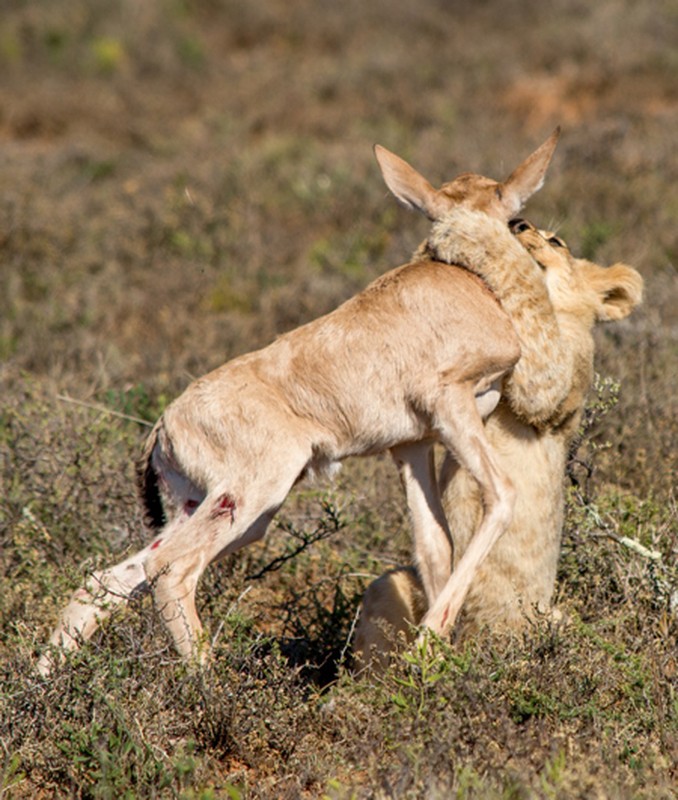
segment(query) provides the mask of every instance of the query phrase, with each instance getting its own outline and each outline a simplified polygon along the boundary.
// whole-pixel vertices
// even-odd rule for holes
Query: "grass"
[[[0,20],[0,220],[0,797],[351,798],[672,798],[678,778],[678,515],[676,502],[678,170],[675,158],[675,8],[668,0],[647,5],[611,0],[584,7],[570,3],[344,3],[320,7],[311,3],[151,0],[143,5],[59,0],[46,4],[9,3]],[[597,370],[605,379],[591,398],[588,433],[574,464],[556,598],[567,622],[538,621],[518,639],[481,636],[463,645],[440,641],[410,652],[379,679],[357,682],[350,674],[350,636],[362,591],[372,575],[409,560],[408,527],[397,477],[388,457],[348,463],[333,485],[295,491],[264,542],[208,571],[199,589],[200,611],[214,644],[214,657],[203,673],[179,664],[149,601],[116,613],[87,646],[43,682],[32,669],[63,602],[86,574],[140,547],[146,538],[133,487],[133,464],[151,422],[191,378],[330,309],[415,249],[426,223],[397,208],[383,187],[370,150],[377,141],[401,154],[437,183],[469,168],[500,178],[561,122],[565,130],[546,184],[527,211],[542,227],[557,228],[575,251],[606,263],[627,261],[646,279],[645,306],[630,319],[597,334]]]

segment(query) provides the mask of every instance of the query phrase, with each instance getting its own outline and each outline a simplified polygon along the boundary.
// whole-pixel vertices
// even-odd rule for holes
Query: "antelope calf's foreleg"
[[[195,596],[199,578],[207,564],[206,555],[196,547],[178,557],[170,539],[160,540],[144,565],[152,591],[155,606],[172,638],[178,652],[184,659],[192,659],[201,656],[200,649],[202,626],[196,608]]]
[[[441,592],[432,603],[422,622],[423,625],[442,635],[452,626],[462,606],[478,568],[487,556],[494,544],[511,524],[515,502],[515,492],[512,482],[499,467],[493,451],[487,439],[482,421],[477,411],[474,397],[462,388],[449,387],[446,397],[439,410],[438,424],[442,441],[461,466],[468,470],[478,483],[482,493],[484,513],[479,527]]]

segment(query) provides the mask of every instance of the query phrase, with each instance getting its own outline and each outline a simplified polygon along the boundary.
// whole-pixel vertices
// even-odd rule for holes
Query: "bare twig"
[[[56,398],[64,402],[79,405],[86,408],[140,424],[147,427],[153,427],[153,423],[138,417],[120,412],[115,411],[105,406],[80,400],[64,395],[59,394]]]
[[[343,665],[345,662],[347,653],[352,644],[353,637],[360,613],[361,609],[360,605],[358,605],[353,616],[352,622],[346,637],[346,639],[340,655],[338,663]]]
[[[613,530],[613,525],[605,521],[594,503],[588,500],[584,504],[588,513],[593,520],[599,532],[591,532],[591,536],[608,538],[649,560],[656,561],[662,561],[662,554],[658,551],[649,549],[636,540],[626,536],[621,536]]]
[[[662,554],[658,551],[647,548],[636,540],[625,536],[620,536],[608,529],[602,529],[598,532],[591,532],[591,536],[602,538],[608,538],[617,543],[635,552],[645,558],[655,561],[662,561]]]
[[[298,530],[289,523],[281,523],[280,527],[300,542],[296,547],[287,550],[281,555],[275,558],[256,573],[245,576],[245,580],[258,580],[268,573],[278,570],[288,561],[296,557],[315,543],[330,537],[345,527],[346,523],[340,516],[336,508],[330,503],[325,502],[322,507],[325,513],[315,530],[310,533]]]

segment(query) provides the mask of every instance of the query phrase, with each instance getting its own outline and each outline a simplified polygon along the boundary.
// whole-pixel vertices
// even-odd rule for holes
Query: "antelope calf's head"
[[[465,173],[435,189],[426,179],[404,160],[380,145],[375,145],[375,155],[387,186],[402,205],[409,209],[418,210],[432,221],[439,220],[456,207],[463,206],[486,213],[492,217],[507,222],[518,213],[530,197],[543,186],[545,174],[554,152],[561,131],[558,127],[545,142],[516,168],[505,181],[501,182],[473,173]]]

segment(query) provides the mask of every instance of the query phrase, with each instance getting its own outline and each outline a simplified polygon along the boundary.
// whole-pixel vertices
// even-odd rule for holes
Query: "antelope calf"
[[[510,224],[511,231],[541,267],[559,331],[560,362],[568,382],[566,397],[541,421],[524,414],[524,387],[515,385],[518,367],[506,378],[502,400],[486,422],[485,432],[500,469],[512,479],[516,495],[513,518],[507,530],[478,569],[461,613],[459,632],[462,636],[486,626],[496,629],[521,627],[533,614],[551,609],[562,531],[564,503],[564,473],[569,449],[577,432],[593,374],[594,343],[592,333],[595,323],[624,319],[642,300],[642,280],[637,271],[621,263],[607,268],[573,257],[563,240],[549,232],[540,231],[519,218]],[[429,602],[416,568],[401,568],[385,574],[367,588],[354,643],[358,670],[368,664],[384,666],[400,632],[409,640],[413,629],[425,616]],[[463,556],[483,515],[483,493],[472,474],[452,458],[445,456],[441,472],[440,487],[453,541],[453,565]],[[479,262],[477,241],[492,239],[499,248],[501,236],[509,236],[486,217],[475,215],[477,226],[471,240],[447,233],[427,245],[433,256],[458,263]],[[540,355],[537,349],[525,349],[519,363],[528,376],[537,368]],[[539,336],[531,340],[538,347]]]
[[[511,520],[515,491],[484,431],[483,421],[498,404],[502,382],[520,358],[520,342],[510,319],[483,281],[472,273],[423,255],[385,274],[333,312],[284,335],[262,350],[238,357],[192,383],[164,412],[147,440],[139,470],[141,496],[155,535],[147,546],[116,565],[90,576],[62,613],[38,668],[46,675],[60,652],[80,647],[116,605],[149,590],[180,654],[187,658],[204,657],[202,630],[195,603],[196,586],[204,569],[215,560],[260,538],[292,487],[305,476],[326,473],[346,457],[391,451],[401,471],[413,525],[414,547],[430,607],[422,623],[442,634],[454,621],[478,567]],[[446,214],[460,206],[492,216],[502,229],[541,185],[557,141],[557,131],[503,182],[467,173],[436,190],[404,161],[380,147],[375,151],[386,182],[402,203],[418,209],[443,228]],[[452,575],[451,541],[433,470],[432,445],[439,441],[479,484],[484,509],[473,536]],[[538,266],[520,247],[523,285],[543,286]],[[559,392],[548,389],[548,405],[559,403]],[[515,257],[507,267],[492,262],[494,272],[517,267]]]

